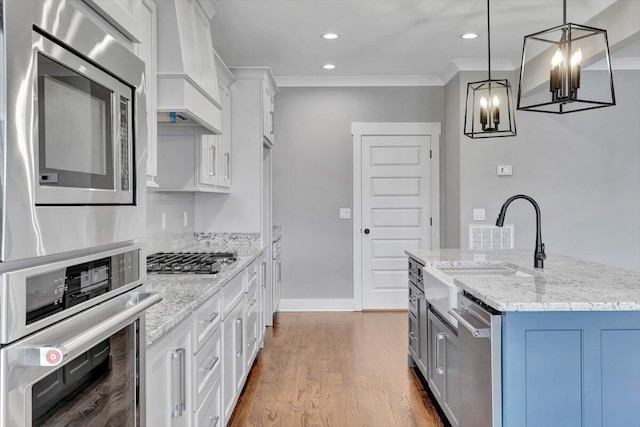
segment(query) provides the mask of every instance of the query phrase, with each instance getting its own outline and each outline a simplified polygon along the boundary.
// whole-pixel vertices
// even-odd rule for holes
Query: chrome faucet
[[[503,227],[505,215],[508,207],[515,199],[524,199],[529,201],[534,206],[536,214],[536,239],[534,257],[534,267],[542,269],[546,258],[545,250],[545,246],[542,242],[541,235],[541,216],[540,209],[536,201],[532,198],[526,195],[515,195],[506,200],[503,205],[496,221],[496,226]]]

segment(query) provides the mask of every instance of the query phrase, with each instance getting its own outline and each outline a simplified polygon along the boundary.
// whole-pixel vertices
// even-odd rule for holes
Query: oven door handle
[[[463,310],[457,309],[449,309],[448,313],[455,318],[458,322],[460,324],[470,331],[472,336],[476,338],[490,338],[491,334],[491,328],[485,328],[479,329],[473,326],[472,324],[462,317],[462,314],[467,314],[467,312]]]
[[[66,357],[70,354],[89,345],[94,341],[112,333],[127,325],[131,320],[150,307],[163,299],[162,294],[155,292],[140,292],[127,294],[127,308],[98,325],[63,343],[54,345],[34,346],[24,348],[24,366],[57,366],[63,363]]]

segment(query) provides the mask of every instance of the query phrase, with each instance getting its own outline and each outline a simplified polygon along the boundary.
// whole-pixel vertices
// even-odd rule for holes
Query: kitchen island
[[[491,314],[493,329],[490,336],[476,337],[491,346],[491,380],[494,392],[492,426],[640,426],[640,273],[558,255],[549,255],[544,270],[533,270],[533,253],[528,251],[478,251],[445,249],[440,250],[408,250],[407,255],[424,266],[424,293],[432,311],[440,313],[438,317],[455,335],[457,357],[436,353],[441,360],[453,361],[446,369],[455,373],[452,378],[459,378],[459,399],[451,399],[453,425],[474,426],[473,421],[464,415],[474,403],[468,387],[469,373],[464,367],[470,357],[469,343],[475,339],[463,339],[468,330],[480,334],[479,323],[461,325],[447,318],[447,313],[458,319],[468,312],[462,303],[467,300]],[[429,283],[449,288],[450,292],[434,291]],[[447,300],[448,309],[442,307],[442,300]]]

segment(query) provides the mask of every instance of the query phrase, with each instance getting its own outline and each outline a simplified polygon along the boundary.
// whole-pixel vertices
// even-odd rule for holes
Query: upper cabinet
[[[269,146],[273,146],[275,142],[275,138],[274,126],[275,122],[274,99],[275,94],[277,91],[277,87],[271,75],[266,75],[262,83],[262,110],[263,122],[262,127],[264,140]]]
[[[143,12],[143,0],[84,0],[87,4],[99,13],[102,17],[126,36],[130,40],[137,43],[142,42],[144,29],[140,26],[141,16]]]
[[[195,0],[163,0],[158,3],[158,47],[158,67],[157,78],[158,90],[157,101],[158,125],[176,127],[185,126],[202,128],[199,133],[208,134],[222,134],[222,105],[218,83],[213,45],[211,36],[210,19],[216,12],[215,3],[205,2],[201,3]]]
[[[147,187],[158,187],[154,180],[157,173],[157,132],[156,109],[156,101],[157,83],[156,78],[157,52],[156,35],[157,25],[156,2],[153,0],[142,0],[142,6],[139,25],[140,33],[140,43],[136,45],[135,49],[137,56],[145,62],[146,74],[146,96],[147,118],[148,137],[147,152]]]

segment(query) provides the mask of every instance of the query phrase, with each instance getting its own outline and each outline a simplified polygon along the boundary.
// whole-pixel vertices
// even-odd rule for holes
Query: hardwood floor
[[[376,312],[350,313],[280,313],[274,328],[268,328],[265,346],[253,369],[228,426],[295,426],[348,427],[355,426],[378,427],[443,426],[414,372],[407,367],[407,314],[395,312]]]

